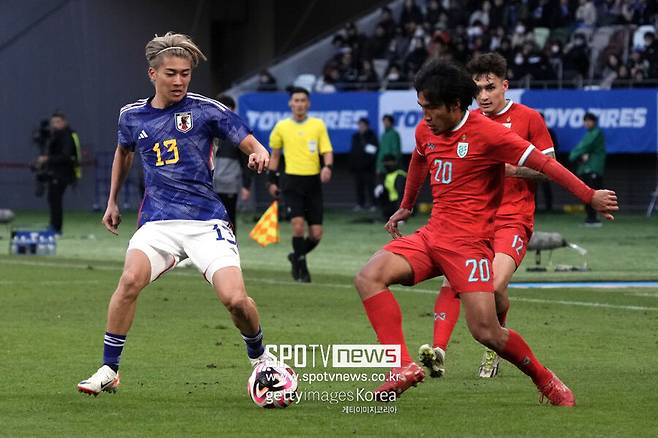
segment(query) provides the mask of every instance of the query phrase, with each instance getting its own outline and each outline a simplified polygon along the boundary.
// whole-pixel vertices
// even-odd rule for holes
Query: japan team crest
[[[192,116],[191,112],[185,112],[181,113],[175,113],[175,126],[177,130],[183,133],[187,133],[191,130],[193,125]]]
[[[459,142],[457,146],[457,154],[459,158],[463,158],[467,155],[469,146],[469,143],[465,142]]]

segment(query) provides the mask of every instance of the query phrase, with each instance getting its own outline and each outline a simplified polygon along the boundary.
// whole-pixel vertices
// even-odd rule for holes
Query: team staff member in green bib
[[[584,117],[584,125],[587,131],[583,137],[570,153],[569,160],[577,163],[576,174],[587,184],[596,190],[604,186],[602,181],[606,159],[605,140],[602,130],[598,127],[598,119],[595,114],[587,112]],[[585,205],[587,216],[585,222],[585,226],[592,227],[600,227],[602,222],[598,219],[596,211],[588,205]]]
[[[393,116],[389,114],[386,114],[381,118],[384,126],[384,131],[381,136],[376,163],[376,171],[379,177],[380,183],[387,172],[384,163],[384,157],[390,155],[394,157],[398,165],[400,165],[401,153],[401,142],[399,133],[394,128],[394,120]]]
[[[269,165],[269,193],[276,198],[279,193],[279,177],[278,170],[281,153],[285,155],[285,174],[282,180],[282,193],[291,219],[293,251],[287,256],[292,266],[292,276],[297,281],[309,283],[311,279],[307,264],[306,255],[318,245],[323,233],[323,202],[322,185],[330,182],[333,165],[333,150],[324,121],[308,115],[310,104],[309,92],[304,88],[296,87],[291,89],[289,103],[292,113],[291,117],[278,121],[271,133],[269,143],[272,150],[272,154]],[[305,234],[305,221],[308,225],[308,235]]]

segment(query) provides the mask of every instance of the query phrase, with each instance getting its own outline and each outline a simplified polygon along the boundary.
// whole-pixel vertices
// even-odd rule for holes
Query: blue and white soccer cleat
[[[432,348],[429,344],[424,344],[419,349],[419,360],[430,372],[430,377],[434,378],[438,378],[443,376],[445,372],[444,361],[445,363],[445,352],[439,347]]]
[[[96,396],[102,392],[102,391],[115,393],[120,383],[120,375],[107,365],[103,365],[97,372],[87,379],[82,381],[77,385],[78,391],[88,394]]]
[[[479,368],[479,378],[491,378],[495,377],[498,373],[499,369],[499,357],[497,353],[487,348],[484,353],[481,364]]]

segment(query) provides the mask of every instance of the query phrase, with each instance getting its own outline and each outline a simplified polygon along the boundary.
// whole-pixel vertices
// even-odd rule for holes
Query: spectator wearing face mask
[[[386,72],[383,88],[387,90],[404,90],[409,88],[409,84],[405,77],[404,77],[398,64],[393,63],[389,65],[389,66]]]

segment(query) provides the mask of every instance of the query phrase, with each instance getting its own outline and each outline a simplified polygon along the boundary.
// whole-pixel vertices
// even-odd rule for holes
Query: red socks
[[[389,344],[400,345],[401,349],[401,365],[404,366],[412,362],[405,341],[402,326],[402,316],[400,308],[392,293],[388,289],[384,289],[383,291],[363,301],[363,304],[370,322],[377,335],[378,340],[382,344]]]
[[[497,353],[502,357],[507,360],[519,368],[523,372],[530,377],[537,386],[542,386],[552,378],[551,374],[538,360],[534,355],[529,346],[521,336],[511,329],[507,329],[509,334],[507,342],[503,350]]]
[[[434,326],[433,347],[439,347],[445,352],[453,331],[459,317],[461,301],[450,286],[445,286],[441,288],[436,300],[434,310]]]

